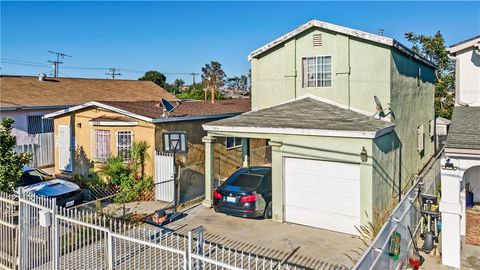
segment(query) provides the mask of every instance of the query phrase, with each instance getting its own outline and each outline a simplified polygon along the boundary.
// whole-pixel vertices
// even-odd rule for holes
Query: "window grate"
[[[96,140],[95,157],[96,161],[105,162],[108,158],[110,154],[110,131],[108,130],[95,130],[95,142]]]
[[[126,162],[131,161],[131,155],[130,153],[132,141],[132,132],[130,131],[120,131],[118,132],[117,133],[117,155],[122,157]]]
[[[321,47],[322,45],[322,34],[314,34],[313,37],[313,47]]]

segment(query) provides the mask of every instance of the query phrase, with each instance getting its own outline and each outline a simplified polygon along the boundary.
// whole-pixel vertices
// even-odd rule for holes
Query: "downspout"
[[[469,104],[461,102],[460,98],[460,94],[459,87],[460,76],[456,76],[459,74],[460,70],[460,66],[459,64],[460,62],[457,56],[452,56],[449,54],[448,53],[448,58],[453,60],[456,62],[455,67],[456,72],[455,81],[455,97],[456,103],[462,106],[467,107],[469,106]]]

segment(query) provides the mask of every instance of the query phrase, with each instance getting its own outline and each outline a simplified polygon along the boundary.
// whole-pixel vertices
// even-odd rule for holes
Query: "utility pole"
[[[194,86],[195,82],[195,76],[200,74],[198,73],[190,73],[191,76],[192,74],[192,83]]]
[[[112,76],[112,79],[115,79],[115,76],[118,75],[120,76],[122,74],[118,72],[115,72],[120,70],[116,68],[109,68],[109,70],[110,72],[104,74],[111,76]]]
[[[64,63],[60,61],[60,59],[64,59],[66,57],[71,57],[71,56],[60,52],[48,51],[50,53],[56,56],[56,60],[52,60],[47,62],[52,63],[53,67],[53,74],[55,78],[58,76],[58,73],[59,65],[62,64]]]

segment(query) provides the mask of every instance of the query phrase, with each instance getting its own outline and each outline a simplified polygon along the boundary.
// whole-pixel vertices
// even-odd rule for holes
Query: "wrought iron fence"
[[[196,229],[184,234],[178,234],[162,228],[143,224],[133,224],[88,211],[76,209],[67,209],[56,206],[56,200],[38,196],[20,191],[17,202],[14,196],[0,193],[0,250],[1,254],[0,267],[8,269],[165,269],[203,270],[208,269],[305,269],[278,260],[243,252],[203,240],[203,229]]]

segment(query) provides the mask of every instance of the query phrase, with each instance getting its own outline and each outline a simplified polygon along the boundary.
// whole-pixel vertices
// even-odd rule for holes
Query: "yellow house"
[[[179,162],[186,165],[204,161],[205,154],[202,139],[206,134],[202,127],[204,123],[241,114],[250,110],[250,98],[244,98],[240,99],[222,100],[217,101],[213,104],[209,101],[173,101],[168,102],[173,108],[164,108],[163,103],[159,101],[93,101],[45,115],[45,118],[54,118],[55,154],[55,174],[78,174],[85,175],[89,173],[90,168],[99,166],[111,155],[121,155],[128,162],[130,149],[133,141],[146,141],[150,145],[149,152],[150,159],[146,163],[145,174],[153,176],[155,171],[154,162],[155,151],[162,151],[162,134],[167,131],[184,131],[187,135],[189,153],[179,157]],[[234,138],[224,138],[224,144],[218,144],[215,150],[219,161],[223,161],[222,170],[218,169],[220,178],[224,178],[242,164],[241,147],[239,141]],[[252,140],[248,145],[252,149],[267,145],[265,140]]]

